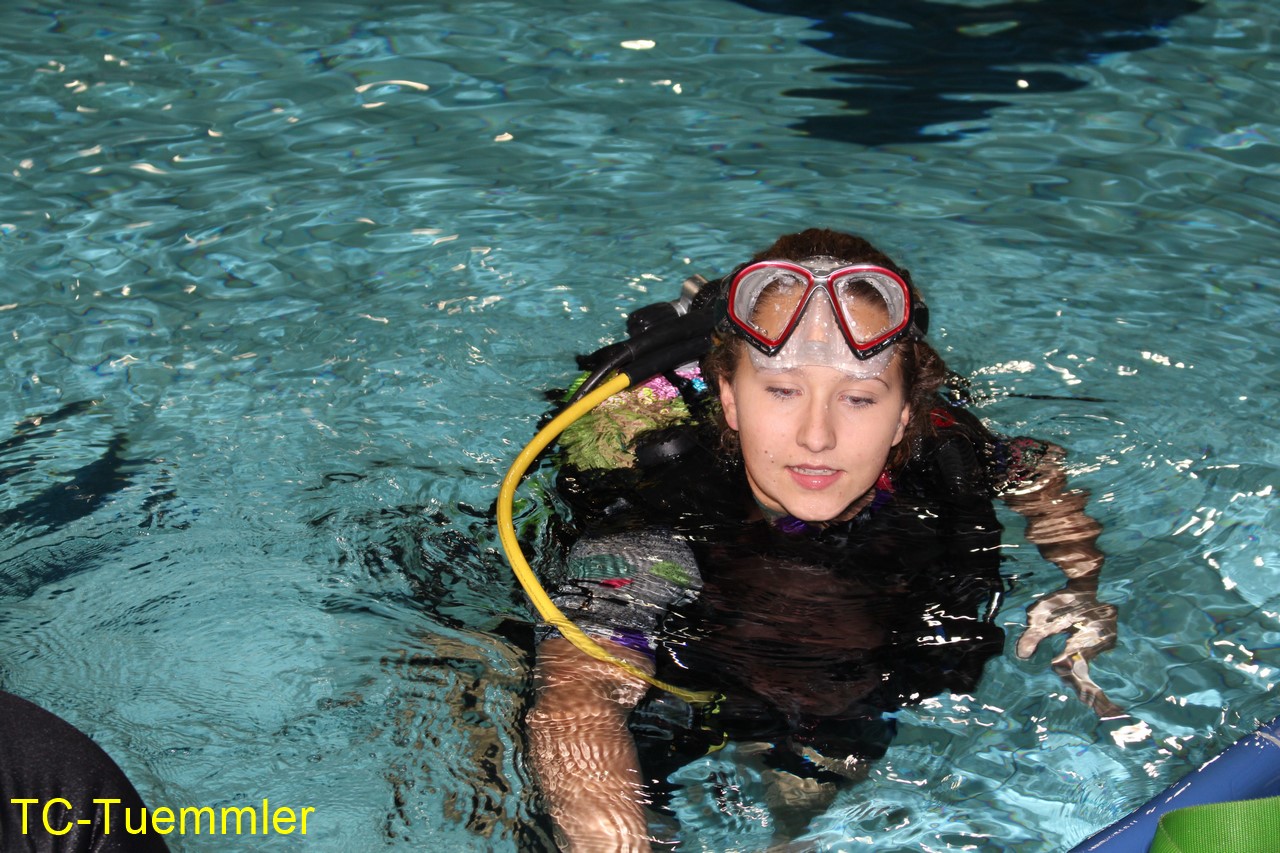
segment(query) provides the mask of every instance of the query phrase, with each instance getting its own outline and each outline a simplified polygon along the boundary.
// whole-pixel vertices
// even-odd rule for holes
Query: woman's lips
[[[803,489],[817,491],[825,489],[834,484],[840,478],[842,471],[822,466],[788,466],[787,470],[794,482]]]

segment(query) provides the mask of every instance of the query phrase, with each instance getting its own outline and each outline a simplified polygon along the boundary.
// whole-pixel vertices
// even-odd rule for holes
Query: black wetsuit
[[[124,809],[128,808],[136,819],[145,804],[117,764],[87,736],[53,714],[12,694],[0,692],[0,851],[8,853],[164,853],[168,848],[157,833],[130,835],[125,830]]]
[[[992,499],[1036,446],[994,439],[972,416],[939,410],[937,436],[915,450],[912,461],[890,481],[882,478],[872,503],[850,521],[814,526],[788,517],[766,520],[754,503],[740,463],[726,462],[704,440],[684,442],[685,452],[642,468],[590,473],[561,469],[560,485],[584,530],[552,598],[588,633],[652,653],[659,678],[694,689],[716,691],[724,697],[711,715],[687,714],[654,690],[633,716],[633,730],[650,778],[658,779],[723,738],[772,743],[778,767],[822,775],[796,756],[806,748],[830,758],[881,756],[893,735],[892,711],[946,691],[968,692],[977,684],[986,661],[1003,650],[1004,632],[993,620],[1003,586],[999,571],[1000,532]]]

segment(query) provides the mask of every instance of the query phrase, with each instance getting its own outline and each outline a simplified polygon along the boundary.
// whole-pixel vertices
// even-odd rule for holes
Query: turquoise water
[[[1278,712],[1280,541],[1276,522],[1280,169],[1278,10],[1266,2],[1214,2],[1149,28],[1134,49],[1009,57],[1010,91],[947,88],[938,123],[927,108],[879,145],[817,132],[853,115],[815,92],[858,89],[809,20],[711,0],[672,5],[620,3],[189,3],[28,3],[1,21],[0,353],[4,365],[0,415],[0,686],[53,709],[104,744],[154,806],[273,804],[315,808],[306,838],[170,838],[175,850],[542,850],[546,844],[520,750],[529,659],[501,624],[530,614],[498,551],[489,513],[501,476],[544,410],[543,392],[573,375],[572,354],[615,338],[631,308],[674,295],[687,273],[722,271],[780,233],[816,223],[862,231],[907,264],[929,298],[938,346],[982,393],[981,414],[998,427],[1060,441],[1105,530],[1102,598],[1120,607],[1120,645],[1094,664],[1095,679],[1150,732],[1098,722],[1048,671],[1052,650],[994,661],[976,696],[941,696],[900,717],[900,735],[885,759],[811,827],[816,849],[1057,851],[1083,840]],[[741,790],[740,809],[682,803],[684,850],[761,850],[770,834],[759,790],[728,754],[712,769]],[[1014,637],[1030,603],[1061,585],[1009,518],[1009,572],[1019,579],[1000,616]],[[992,12],[952,40],[1005,37],[1021,28],[1015,5],[953,5]],[[866,40],[922,26],[866,4]],[[942,57],[931,73],[956,77]]]

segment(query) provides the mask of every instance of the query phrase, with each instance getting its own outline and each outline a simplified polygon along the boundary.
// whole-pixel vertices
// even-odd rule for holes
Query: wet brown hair
[[[894,345],[895,356],[890,369],[897,369],[903,381],[910,412],[908,424],[902,441],[892,448],[887,464],[890,471],[897,471],[909,460],[913,448],[935,431],[929,412],[939,403],[938,393],[948,374],[948,369],[939,354],[927,343],[914,334]],[[753,256],[751,263],[766,260],[786,260],[796,262],[819,256],[829,256],[850,264],[863,263],[874,264],[895,272],[908,283],[916,300],[920,298],[908,272],[864,238],[848,233],[816,228],[782,236],[771,245]],[[741,336],[726,330],[718,330],[713,339],[713,346],[701,363],[702,373],[714,394],[718,395],[721,380],[731,381],[747,344]],[[727,425],[721,411],[718,415],[723,449],[727,452],[739,453],[738,435]]]

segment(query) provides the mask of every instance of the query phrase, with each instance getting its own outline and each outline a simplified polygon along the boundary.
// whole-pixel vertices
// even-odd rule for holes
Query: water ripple
[[[1035,853],[1115,819],[1271,712],[1277,671],[1275,334],[1280,203],[1271,8],[1245,0],[1206,5],[1137,36],[1083,27],[1068,43],[1119,50],[1081,63],[1061,53],[994,68],[982,52],[1015,43],[1041,9],[864,3],[842,25],[889,39],[813,42],[815,19],[705,0],[681,6],[538,4],[233,4],[176,10],[158,0],[127,8],[31,3],[0,21],[0,88],[5,94],[1,309],[5,477],[6,550],[0,563],[4,685],[50,701],[120,754],[144,788],[169,800],[233,802],[270,784],[272,796],[315,797],[333,844],[543,849],[518,749],[526,604],[505,570],[486,520],[503,469],[544,411],[543,389],[564,386],[576,371],[569,354],[615,339],[627,311],[674,295],[686,274],[720,275],[780,232],[815,223],[863,231],[907,264],[931,303],[935,343],[974,386],[976,411],[999,429],[1058,440],[1104,528],[1101,598],[1120,607],[1120,644],[1094,664],[1097,681],[1154,734],[1124,747],[1061,687],[1042,649],[1032,661],[994,660],[978,697],[944,697],[905,715],[896,754],[811,828],[815,840],[872,832],[905,849],[983,843],[993,835]],[[902,21],[912,8],[947,39],[952,76],[920,75],[916,96],[953,88],[946,110],[891,110],[862,67],[834,70],[830,52],[920,47]],[[686,803],[696,838],[727,849],[770,834],[750,765],[726,760],[690,770],[715,775],[722,797]],[[1029,605],[1061,584],[1006,515],[1013,589],[1000,619],[1015,637]],[[50,523],[48,490],[105,457],[120,434],[123,479],[101,479],[83,515]],[[554,533],[535,483],[525,517],[537,556],[552,557]],[[824,117],[874,94],[866,113],[840,113],[840,142],[818,135]],[[29,421],[84,399],[96,406],[36,430]]]

